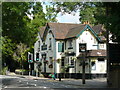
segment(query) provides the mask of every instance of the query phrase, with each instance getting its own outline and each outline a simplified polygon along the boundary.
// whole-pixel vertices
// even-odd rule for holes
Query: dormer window
[[[68,41],[69,45],[68,49],[73,49],[72,40],[70,40]]]

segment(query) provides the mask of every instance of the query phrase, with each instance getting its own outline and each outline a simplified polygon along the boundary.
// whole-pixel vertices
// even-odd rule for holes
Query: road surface
[[[1,86],[2,90],[17,90],[14,88],[27,88],[25,89],[35,88],[33,89],[38,88],[52,90],[61,88],[65,89],[69,88],[68,89],[72,88],[74,89],[78,89],[78,88],[82,90],[87,90],[84,88],[102,88],[102,90],[105,88],[107,88],[106,78],[105,80],[105,78],[101,79],[89,80],[87,80],[85,85],[82,84],[82,80],[81,79],[75,80],[77,79],[66,79],[62,80],[62,81],[45,78],[37,79],[29,77],[25,78],[27,77],[19,76],[14,76],[0,75],[0,81],[2,80]]]

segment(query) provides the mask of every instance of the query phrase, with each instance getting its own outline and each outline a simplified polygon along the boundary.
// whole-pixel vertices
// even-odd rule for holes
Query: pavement
[[[109,88],[107,85],[107,83],[106,78],[100,78],[94,79],[90,79],[84,80],[87,82],[84,84],[82,84],[82,79],[75,79],[67,78],[61,79],[61,80],[60,82],[58,78],[55,79],[57,80],[54,80],[51,78],[38,77],[34,76],[23,75],[19,75],[14,73],[9,72],[11,73],[8,73],[7,75],[20,77],[23,78],[37,80],[45,79],[49,82],[56,82],[57,83],[58,82],[62,84],[69,85],[75,87],[73,86],[80,88],[78,87],[83,88]]]

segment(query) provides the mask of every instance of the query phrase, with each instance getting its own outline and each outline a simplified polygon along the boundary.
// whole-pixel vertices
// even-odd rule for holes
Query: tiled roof
[[[70,29],[66,36],[66,38],[71,38],[76,36],[84,29],[85,25],[78,25],[80,26]]]
[[[56,39],[65,39],[66,38],[66,34],[68,38],[69,35],[67,35],[69,33],[69,29],[70,30],[73,28],[82,26],[80,25],[82,24],[77,24],[63,23],[48,23],[48,24],[52,30],[52,31],[54,34]],[[73,30],[73,32],[74,32],[74,31]],[[71,34],[70,35],[71,37]]]
[[[106,50],[92,50],[90,51],[88,56],[106,56]]]
[[[100,25],[96,25],[91,28],[96,32],[96,34],[100,35],[98,36],[101,40],[102,41],[106,41],[105,35],[101,35],[103,34],[104,31],[105,33],[105,29],[103,29],[103,25],[99,24]]]
[[[86,57],[106,57],[106,50],[100,50],[102,49],[98,50],[92,50],[88,51],[86,55],[88,56]],[[78,56],[78,58],[83,57],[83,56],[81,52]]]
[[[102,41],[106,41],[106,38],[103,36],[99,36],[99,37]]]
[[[47,23],[46,26],[48,25],[52,31],[52,32],[54,35],[56,39],[66,39],[76,37],[81,31],[82,30],[83,30],[86,25],[84,24],[78,24],[64,23]],[[101,27],[103,26],[101,25],[97,25],[93,27],[92,26],[93,30],[97,33],[100,33],[102,31]],[[40,28],[40,34],[42,38],[45,30],[45,27],[41,27],[43,28]],[[105,37],[102,36],[101,38],[100,36],[101,40],[105,40]]]
[[[104,31],[101,24],[97,25],[96,25],[92,27],[93,30],[98,34],[99,34]]]

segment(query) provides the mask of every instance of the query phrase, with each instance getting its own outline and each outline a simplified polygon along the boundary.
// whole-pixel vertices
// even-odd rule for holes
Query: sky
[[[80,18],[79,13],[80,12],[76,12],[74,16],[71,14],[66,13],[66,14],[61,16],[60,12],[59,15],[58,13],[56,20],[57,18],[58,22],[63,23],[78,23],[76,24],[80,23],[79,18]]]
[[[66,13],[63,15],[60,14],[62,13],[58,13],[58,14],[56,18],[57,19],[59,23],[72,23],[79,24],[81,22],[79,21],[80,15],[79,17],[79,12],[78,10],[75,14],[75,15],[70,14]],[[45,9],[45,5],[42,4],[44,13],[46,12]]]

